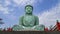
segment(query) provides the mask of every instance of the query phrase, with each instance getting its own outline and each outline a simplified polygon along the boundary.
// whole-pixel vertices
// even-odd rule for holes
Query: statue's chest
[[[24,17],[23,21],[26,22],[30,23],[31,22],[35,21],[34,16],[24,16]]]

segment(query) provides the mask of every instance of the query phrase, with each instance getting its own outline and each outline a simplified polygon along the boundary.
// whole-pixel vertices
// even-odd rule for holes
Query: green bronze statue
[[[18,31],[31,30],[35,30],[38,31],[36,30],[43,31],[44,31],[44,26],[41,25],[40,27],[39,22],[39,18],[38,17],[33,15],[32,13],[33,11],[33,7],[31,5],[27,5],[26,7],[25,5],[25,15],[21,17],[20,16],[19,25],[17,25],[13,26],[13,31]]]

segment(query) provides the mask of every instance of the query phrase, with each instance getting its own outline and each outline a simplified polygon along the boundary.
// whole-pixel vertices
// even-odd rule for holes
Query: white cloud
[[[39,20],[40,24],[44,24],[46,27],[50,27],[48,26],[53,25],[53,27],[56,23],[56,20],[59,20],[60,22],[60,3],[58,3],[55,7],[51,7],[53,8],[45,11],[43,11],[45,12],[40,15],[39,13],[38,17],[39,15]]]
[[[0,3],[0,11],[1,11],[5,14],[9,14],[9,11],[13,11],[13,9],[9,10],[7,6],[11,4],[11,0],[6,0],[4,2],[4,8]],[[38,2],[42,2],[42,0],[36,0],[38,1],[34,0],[12,0],[14,2],[18,5],[22,5],[29,4],[35,4],[33,3],[40,1]]]
[[[37,2],[38,1],[39,1],[42,2],[42,0],[39,0],[35,1],[37,0],[13,0],[13,2],[14,2],[18,5],[25,5],[30,4],[31,5]]]
[[[11,0],[3,0],[5,1],[1,0],[0,0],[0,4],[5,4],[2,6],[6,6],[5,7],[11,4]]]
[[[9,9],[9,7],[7,6],[11,5],[11,0],[5,0],[3,4],[1,3],[0,6],[0,12],[2,12],[4,14],[10,14],[9,10],[10,11],[13,11],[15,9]],[[0,1],[0,3],[1,2],[3,1]]]
[[[11,4],[10,0],[5,0],[5,4],[4,2],[5,5],[3,6],[7,6]]]
[[[16,4],[21,5],[23,5],[27,3],[29,4],[30,3],[31,4],[35,1],[33,0],[29,1],[31,0],[13,0]]]
[[[7,11],[9,11],[7,7],[3,7],[0,3],[0,12],[2,12],[4,14],[9,14],[9,12]]]

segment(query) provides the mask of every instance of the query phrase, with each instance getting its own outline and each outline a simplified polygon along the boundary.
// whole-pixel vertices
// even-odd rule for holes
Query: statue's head
[[[25,8],[25,12],[29,14],[30,12],[31,14],[33,10],[33,6],[29,5],[26,5]]]

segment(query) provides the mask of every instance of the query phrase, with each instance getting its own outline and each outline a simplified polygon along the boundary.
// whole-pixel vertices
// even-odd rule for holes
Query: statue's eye
[[[25,7],[28,8],[30,7]]]

